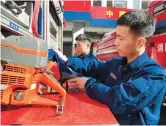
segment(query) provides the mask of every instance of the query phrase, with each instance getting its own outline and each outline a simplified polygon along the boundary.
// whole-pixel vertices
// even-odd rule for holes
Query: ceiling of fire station
[[[89,32],[85,32],[85,34],[88,34],[92,40],[94,42],[98,40],[101,40],[103,37],[105,33]],[[72,42],[72,32],[70,31],[64,31],[63,34],[64,38],[64,42]]]
[[[89,27],[87,22],[84,22],[84,29],[85,33],[89,35],[94,43],[95,41],[100,40],[103,38],[104,34],[109,32],[115,29],[111,28],[97,27]],[[63,37],[64,42],[72,42],[72,32],[74,28],[74,22],[67,22],[67,27],[63,29],[63,33],[64,39]]]

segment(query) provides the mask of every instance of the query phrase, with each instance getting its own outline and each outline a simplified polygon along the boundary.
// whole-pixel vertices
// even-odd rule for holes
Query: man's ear
[[[146,42],[146,39],[145,38],[141,36],[142,37],[138,37],[136,41],[137,43],[137,49],[141,48],[141,47],[145,46]]]

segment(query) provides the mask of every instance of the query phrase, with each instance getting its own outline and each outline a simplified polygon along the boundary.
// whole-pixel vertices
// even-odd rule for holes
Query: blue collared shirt
[[[105,62],[101,62],[98,64],[94,64],[93,69],[96,68],[92,74],[98,78],[95,79],[91,78],[85,83],[85,88],[87,95],[93,99],[105,104],[108,106],[115,116],[119,124],[132,125],[130,124],[137,125],[142,125],[140,124],[147,125],[154,125],[158,123],[160,116],[160,108],[166,89],[166,73],[164,69],[158,64],[148,57],[146,52],[145,52],[133,61],[127,64],[127,59],[123,57],[119,57]]]

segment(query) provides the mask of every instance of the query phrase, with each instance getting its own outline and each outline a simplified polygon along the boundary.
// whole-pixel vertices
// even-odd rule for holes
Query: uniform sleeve
[[[87,63],[83,63],[85,62],[81,59],[76,57],[68,57],[68,62],[67,60],[66,65],[72,69],[72,71],[80,73],[81,76],[84,76],[86,75],[83,75],[83,71],[84,71],[88,72],[87,67]]]
[[[48,49],[48,59],[49,61],[53,61],[53,57],[55,54],[53,50],[54,49]]]
[[[156,97],[160,98],[159,99],[158,102],[161,102],[163,98],[165,91],[166,87],[165,85],[165,81],[159,80],[153,80],[149,78],[144,77],[134,80],[127,83],[122,83],[119,85],[113,87],[109,87],[103,84],[98,82],[94,79],[90,79],[86,82],[85,87],[86,92],[88,96],[95,100],[107,105],[111,110],[114,114],[123,114],[135,111],[140,110],[147,106],[148,106],[153,103]],[[160,96],[162,97],[157,97]]]
[[[101,78],[100,79],[104,80],[106,76],[108,76],[109,71],[108,67],[110,67],[111,61],[103,62],[101,62],[96,59],[86,59],[82,60],[79,58],[68,57],[67,66],[68,66],[73,70],[77,72],[82,73],[84,77],[85,76],[88,75],[88,77],[92,77],[97,79]],[[102,73],[104,72],[105,74]]]
[[[67,65],[68,66],[74,70],[74,71],[78,71],[80,68],[84,67],[82,60],[80,58],[72,57],[68,57],[68,59],[66,63]]]

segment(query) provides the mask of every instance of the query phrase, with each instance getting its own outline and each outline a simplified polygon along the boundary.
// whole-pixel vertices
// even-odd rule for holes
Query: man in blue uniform
[[[58,63],[60,67],[60,71],[71,75],[72,74],[76,75],[77,76],[83,76],[81,75],[87,76],[96,77],[92,74],[88,72],[91,67],[91,71],[92,70],[94,69],[92,68],[93,64],[96,64],[96,66],[99,62],[95,56],[92,53],[90,49],[91,45],[91,40],[89,36],[85,34],[81,34],[77,36],[75,40],[76,40],[75,49],[75,55],[71,57],[68,57],[68,58],[59,51],[51,49],[50,48],[48,54],[50,55],[48,56],[50,61],[54,61],[58,62]]]
[[[94,66],[90,66],[95,70],[94,75],[98,75],[96,79],[92,78],[81,77],[70,80],[71,86],[73,86],[75,82],[75,87],[82,89],[84,89],[89,97],[102,103],[108,106],[115,116],[120,125],[157,125],[160,118],[160,108],[166,89],[166,73],[164,69],[158,64],[147,56],[145,49],[148,39],[152,36],[155,30],[155,19],[145,11],[139,10],[135,10],[137,11],[128,12],[123,15],[118,19],[117,23],[117,27],[116,31],[117,37],[114,43],[120,56],[122,56],[105,62],[101,62]],[[90,68],[88,72],[92,74],[91,69]]]

